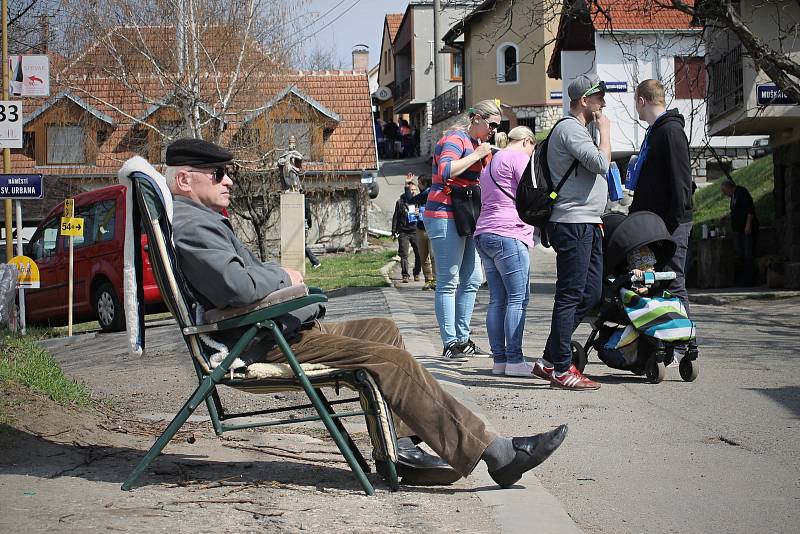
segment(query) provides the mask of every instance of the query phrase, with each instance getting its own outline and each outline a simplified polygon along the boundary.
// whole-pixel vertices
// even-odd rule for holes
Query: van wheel
[[[103,332],[113,332],[125,330],[124,313],[123,308],[112,285],[108,282],[104,282],[94,291],[93,301],[97,319]]]

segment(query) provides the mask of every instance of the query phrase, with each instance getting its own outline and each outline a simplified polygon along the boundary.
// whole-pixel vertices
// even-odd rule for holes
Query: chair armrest
[[[206,323],[216,323],[249,314],[255,311],[270,307],[274,305],[302,298],[309,294],[309,288],[305,285],[299,284],[283,288],[273,292],[262,299],[247,306],[224,308],[221,309],[217,308],[204,312],[204,319]]]

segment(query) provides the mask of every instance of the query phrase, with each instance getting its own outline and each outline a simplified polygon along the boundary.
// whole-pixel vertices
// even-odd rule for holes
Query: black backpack
[[[546,138],[537,145],[533,157],[529,162],[520,180],[515,197],[515,205],[520,219],[527,224],[534,226],[542,230],[550,218],[553,206],[558,196],[558,193],[569,175],[575,170],[579,162],[575,160],[554,189],[547,158],[547,151],[550,137],[559,123],[572,117],[564,117],[555,124]]]

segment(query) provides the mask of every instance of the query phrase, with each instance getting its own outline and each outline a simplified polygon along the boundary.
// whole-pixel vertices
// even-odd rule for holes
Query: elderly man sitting
[[[542,463],[564,440],[568,428],[564,424],[549,432],[532,436],[509,438],[497,436],[486,430],[483,421],[444,391],[434,377],[405,349],[399,330],[392,320],[384,319],[355,320],[336,323],[319,322],[324,309],[315,304],[295,311],[279,320],[299,362],[321,364],[340,369],[363,369],[372,375],[380,387],[396,418],[400,449],[398,472],[406,483],[450,483],[471,473],[480,460],[485,461],[491,476],[503,488],[518,482],[524,473]],[[216,145],[202,140],[182,139],[170,144],[166,153],[166,179],[174,198],[173,236],[182,272],[203,307],[207,309],[249,305],[282,288],[303,282],[300,273],[261,261],[236,238],[229,220],[220,212],[229,205],[232,180],[226,173],[226,165],[232,162],[233,154]],[[267,336],[255,339],[241,357],[244,365],[257,361],[281,361],[281,352]],[[413,444],[412,435],[427,443],[441,458],[427,454]],[[220,336],[217,340],[231,347],[235,339]]]

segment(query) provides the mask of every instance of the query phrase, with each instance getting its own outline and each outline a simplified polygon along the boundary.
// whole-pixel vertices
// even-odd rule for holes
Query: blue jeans
[[[572,363],[571,342],[572,334],[588,311],[600,301],[602,294],[603,257],[602,252],[602,235],[598,225],[585,223],[551,223],[547,225],[548,238],[557,255],[557,279],[550,333],[545,348],[543,358],[554,365],[555,371],[566,372]]]
[[[482,260],[489,286],[490,294],[486,323],[491,351],[495,363],[507,363],[514,364],[523,362],[522,344],[527,306],[529,298],[530,259],[527,245],[520,240],[489,233],[475,236],[476,247]]]
[[[443,345],[466,342],[470,335],[470,323],[477,291],[480,285],[482,276],[473,238],[460,236],[453,219],[426,217],[424,222],[431,244],[435,261],[436,275],[435,312]]]

